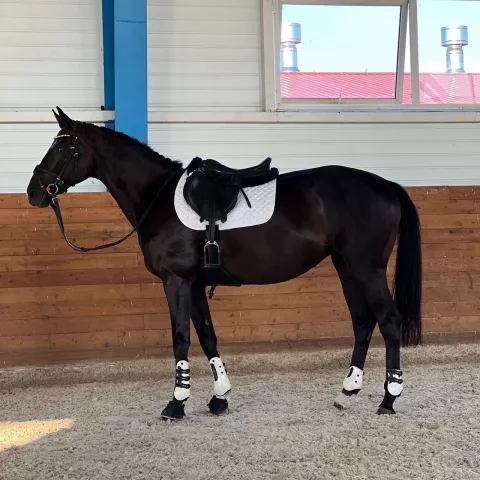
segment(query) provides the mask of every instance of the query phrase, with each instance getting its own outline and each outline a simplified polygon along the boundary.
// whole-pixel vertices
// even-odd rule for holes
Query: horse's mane
[[[127,135],[122,132],[117,131],[104,127],[96,126],[98,125],[88,124],[90,126],[100,131],[103,136],[112,140],[122,141],[131,145],[139,154],[150,158],[155,161],[160,163],[167,168],[177,170],[183,168],[183,162],[173,160],[160,154],[154,150],[146,143],[140,141]]]

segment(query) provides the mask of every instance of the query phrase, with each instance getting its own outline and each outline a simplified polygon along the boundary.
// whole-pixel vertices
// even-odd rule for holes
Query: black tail
[[[395,183],[401,206],[401,217],[399,229],[396,265],[393,292],[395,303],[402,317],[402,346],[416,346],[421,343],[422,329],[421,307],[422,295],[422,265],[420,224],[417,209],[406,191],[399,185]]]

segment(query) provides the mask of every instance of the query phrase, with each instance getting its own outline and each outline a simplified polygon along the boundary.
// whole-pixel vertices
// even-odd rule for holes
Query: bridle
[[[39,179],[41,186],[50,197],[49,204],[55,212],[56,218],[61,232],[66,242],[73,250],[84,252],[94,251],[104,249],[115,246],[123,242],[136,233],[147,217],[153,207],[155,202],[158,198],[172,177],[174,172],[170,173],[165,181],[142,216],[136,224],[132,231],[117,241],[93,247],[80,247],[71,242],[66,234],[60,206],[58,195],[68,192],[68,188],[77,185],[74,183],[66,189],[63,177],[65,172],[72,159],[74,160],[74,178],[77,178],[77,166],[79,154],[77,150],[79,133],[81,128],[81,124],[77,123],[77,127],[74,135],[64,134],[55,136],[54,139],[65,137],[74,137],[73,142],[63,163],[58,174],[50,170],[44,168],[37,165],[34,170],[34,174]],[[56,179],[46,185],[41,179],[39,173]]]
[[[53,197],[61,193],[66,193],[68,189],[64,188],[65,184],[63,178],[66,169],[72,159],[74,159],[74,165],[75,177],[76,179],[78,154],[77,150],[78,142],[78,135],[79,127],[77,127],[73,142],[69,149],[68,155],[65,158],[58,174],[50,170],[44,168],[39,165],[35,166],[34,173],[40,181],[41,186],[47,193]],[[43,183],[39,174],[46,175],[51,178],[55,179],[53,182],[46,185]],[[66,134],[62,134],[54,137],[55,140],[64,137],[72,137],[72,135]],[[74,182],[71,186],[75,186]]]

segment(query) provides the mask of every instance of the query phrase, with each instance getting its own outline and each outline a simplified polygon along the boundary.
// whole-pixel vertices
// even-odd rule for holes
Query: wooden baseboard
[[[0,353],[0,367],[52,365],[91,362],[119,361],[155,358],[173,358],[172,348],[168,347],[159,347],[107,348],[96,350],[41,352]],[[220,345],[220,351],[222,355],[245,355],[257,353],[277,353],[299,351],[353,348],[353,337],[328,338],[267,342],[269,341],[224,343]],[[427,333],[423,335],[423,345],[447,345],[480,343],[480,332],[474,331],[472,332],[438,333]],[[191,345],[190,356],[199,356],[203,355],[200,345]],[[377,336],[372,338],[372,346],[383,346],[383,339]]]

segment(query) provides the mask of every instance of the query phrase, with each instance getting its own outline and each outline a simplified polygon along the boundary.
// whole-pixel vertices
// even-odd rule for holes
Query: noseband
[[[145,220],[150,212],[156,201],[172,177],[174,172],[171,172],[136,225],[132,231],[117,241],[93,247],[80,247],[71,242],[66,234],[62,215],[59,201],[57,195],[67,192],[68,188],[75,186],[75,183],[66,188],[63,178],[66,169],[71,160],[74,159],[74,178],[77,178],[77,166],[79,155],[77,151],[78,141],[78,136],[80,129],[80,124],[77,124],[77,128],[74,136],[67,134],[57,135],[54,139],[65,137],[74,137],[73,144],[69,147],[69,151],[62,165],[58,174],[37,165],[34,170],[34,174],[39,179],[41,186],[50,196],[50,205],[55,213],[60,230],[66,242],[73,250],[84,252],[94,251],[104,249],[115,246],[121,243],[138,231],[138,229]],[[39,174],[46,175],[56,180],[46,185],[42,180]]]
[[[70,187],[75,186],[76,182],[66,189],[63,177],[67,167],[73,158],[74,162],[74,178],[77,178],[77,168],[78,154],[77,150],[78,142],[78,134],[80,130],[80,125],[78,125],[75,134],[73,142],[63,163],[58,174],[50,170],[44,168],[38,165],[35,167],[34,172],[39,180],[42,188],[53,198],[62,193],[66,193]],[[54,181],[45,185],[46,182],[42,182],[42,176],[49,178],[54,178]],[[54,140],[64,137],[72,137],[72,135],[66,134],[54,136]]]

